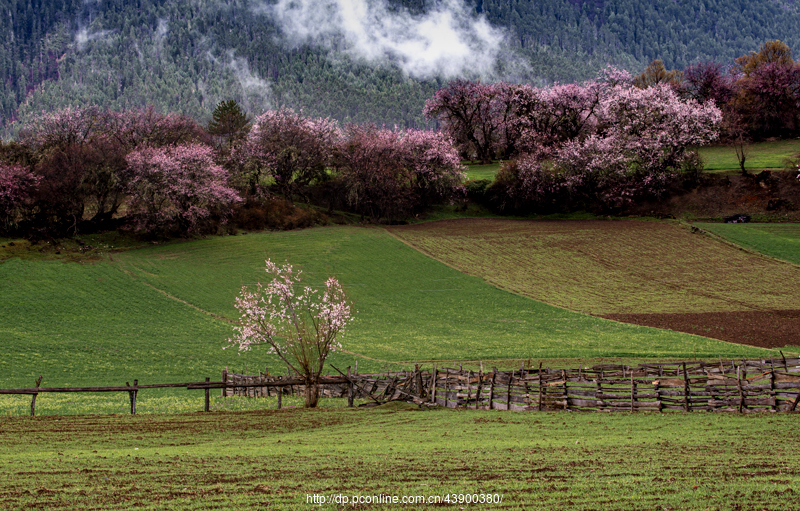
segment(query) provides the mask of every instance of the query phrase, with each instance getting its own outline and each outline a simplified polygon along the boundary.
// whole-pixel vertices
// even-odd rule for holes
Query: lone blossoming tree
[[[265,286],[258,282],[255,291],[244,286],[234,304],[241,314],[241,326],[235,327],[236,335],[229,340],[229,347],[238,345],[239,351],[249,351],[254,344],[268,344],[270,353],[275,354],[292,369],[305,379],[305,408],[316,407],[319,397],[319,383],[325,360],[331,352],[342,348],[338,339],[352,318],[352,304],[335,276],[328,278],[323,291],[307,286],[300,287],[301,273],[288,264],[279,266],[267,259],[265,271],[273,280]]]

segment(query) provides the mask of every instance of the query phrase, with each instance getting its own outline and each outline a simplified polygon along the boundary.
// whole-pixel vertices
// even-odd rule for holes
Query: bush
[[[316,210],[299,207],[283,199],[259,200],[252,199],[235,206],[231,220],[232,226],[252,231],[268,229],[273,230],[287,230],[298,229],[327,224],[328,220],[327,216]]]

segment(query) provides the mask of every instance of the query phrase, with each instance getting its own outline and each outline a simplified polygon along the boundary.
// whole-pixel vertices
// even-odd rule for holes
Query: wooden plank
[[[34,393],[32,396],[31,406],[31,410],[30,413],[31,417],[35,416],[35,404],[38,393]],[[44,376],[40,375],[35,384],[36,388],[40,387],[41,382]]]
[[[209,412],[210,408],[210,388],[206,388],[204,391],[205,395],[204,396],[204,412]],[[206,382],[210,382],[210,378],[206,376]]]

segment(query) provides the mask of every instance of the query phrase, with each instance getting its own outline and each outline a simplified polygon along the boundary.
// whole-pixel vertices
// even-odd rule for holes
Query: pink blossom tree
[[[464,169],[449,137],[441,133],[412,130],[391,130],[368,126],[353,125],[348,127],[339,148],[336,165],[337,176],[344,184],[348,204],[361,214],[376,220],[384,218],[390,221],[399,220],[421,210],[435,201],[449,200],[463,192]]]
[[[234,151],[233,157],[247,176],[250,192],[254,193],[262,175],[269,175],[274,179],[276,187],[287,200],[292,201],[293,196],[315,181],[326,178],[326,171],[332,160],[334,149],[341,135],[336,120],[317,118],[308,118],[287,108],[274,111],[268,111],[257,118],[243,145]]]
[[[583,137],[595,131],[597,123],[597,114],[605,85],[599,82],[590,81],[583,84],[572,84],[558,85],[545,89],[533,87],[526,85],[516,86],[514,93],[510,98],[510,108],[514,115],[506,122],[515,127],[520,140],[517,144],[520,151],[528,153],[542,151],[569,140]]]
[[[707,144],[717,137],[722,115],[712,100],[702,105],[693,100],[682,100],[669,84],[657,84],[642,90],[624,81],[610,83],[590,82],[583,85],[558,86],[546,91],[532,88],[521,88],[519,98],[519,120],[529,153],[514,164],[506,166],[501,183],[517,203],[525,196],[532,204],[553,206],[553,198],[562,201],[564,207],[599,207],[604,210],[617,210],[643,198],[656,198],[664,193],[677,173],[691,162],[697,161],[688,152],[689,147]]]
[[[353,315],[352,304],[339,282],[333,276],[327,279],[322,291],[309,286],[301,286],[301,271],[296,271],[290,264],[279,266],[267,259],[265,271],[272,279],[266,286],[258,283],[254,291],[243,286],[235,305],[241,315],[240,326],[235,328],[235,336],[229,340],[230,346],[238,346],[239,351],[249,351],[254,344],[266,344],[270,351],[305,379],[305,407],[316,407],[319,399],[319,383],[326,359],[331,352],[342,349],[340,340]]]
[[[436,118],[441,124],[442,128],[457,144],[462,153],[475,156],[481,163],[490,163],[503,130],[504,104],[497,101],[503,88],[496,84],[485,84],[461,80],[454,80],[436,92],[433,97],[426,102],[424,113],[428,118]]]
[[[128,213],[136,230],[140,232],[169,232],[186,233],[199,230],[202,221],[213,217],[224,218],[230,205],[241,200],[236,191],[227,186],[228,172],[213,161],[213,149],[203,144],[186,144],[172,147],[155,147],[144,146],[129,153],[126,158],[128,166]]]
[[[33,174],[29,169],[17,164],[7,164],[0,161],[0,232],[11,232],[25,215],[25,211],[29,207],[38,184],[41,178]]]
[[[36,215],[39,228],[50,231],[54,234],[64,234],[67,225],[76,231],[79,224],[84,223],[84,215],[89,217],[88,223],[98,226],[107,224],[119,208],[124,198],[124,186],[121,173],[125,166],[125,149],[110,134],[110,120],[115,115],[92,106],[83,108],[68,108],[36,117],[21,133],[21,142],[30,148],[36,155],[35,173],[42,178],[36,199]]]
[[[174,112],[166,113],[159,112],[152,105],[146,108],[125,110],[120,112],[107,112],[105,129],[106,135],[115,139],[123,146],[130,150],[141,146],[160,147],[194,143],[210,143],[210,137],[194,119],[188,116]]]

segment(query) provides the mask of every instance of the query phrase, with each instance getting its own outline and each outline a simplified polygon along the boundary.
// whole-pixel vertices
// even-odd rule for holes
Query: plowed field
[[[800,270],[797,266],[746,252],[674,224],[639,221],[533,221],[481,219],[436,222],[391,228],[391,232],[400,239],[439,260],[468,274],[480,276],[493,285],[560,307],[617,320],[693,333],[739,343],[768,347],[795,345],[800,337],[800,321],[796,310],[800,301]]]

